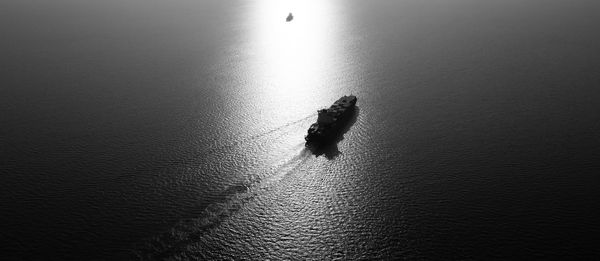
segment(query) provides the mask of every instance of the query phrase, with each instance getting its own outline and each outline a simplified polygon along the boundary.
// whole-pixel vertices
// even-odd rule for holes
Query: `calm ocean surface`
[[[467,0],[143,0],[79,1],[7,0],[0,3],[0,232],[0,260],[252,259],[344,260],[367,259],[530,259],[554,257],[585,260],[600,257],[599,193],[600,181],[600,1],[590,0],[517,0],[495,1]],[[359,96],[355,121],[339,142],[316,155],[304,148],[303,135],[316,118],[316,112],[347,93]],[[290,11],[296,17],[288,24],[284,19]]]

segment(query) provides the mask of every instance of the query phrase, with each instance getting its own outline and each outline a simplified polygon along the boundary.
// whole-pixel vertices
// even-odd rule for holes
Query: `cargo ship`
[[[335,139],[351,117],[354,111],[357,100],[357,96],[352,95],[348,96],[344,96],[334,102],[332,106],[327,109],[318,110],[318,117],[317,122],[312,124],[308,130],[308,134],[305,136],[306,146],[316,143],[324,143]]]

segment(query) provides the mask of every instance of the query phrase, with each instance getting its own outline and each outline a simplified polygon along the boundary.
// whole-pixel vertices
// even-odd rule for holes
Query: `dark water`
[[[152,1],[131,0],[81,1],[10,0],[0,3],[0,80],[0,249],[3,260],[178,259],[434,259],[597,258],[600,233],[597,214],[600,165],[600,48],[600,4],[596,1],[522,0],[494,1],[459,0],[293,1],[258,0]],[[357,118],[339,142],[317,157],[304,148],[303,134],[316,117],[316,110],[351,92],[359,97]],[[295,14],[292,22],[284,23],[288,12]]]

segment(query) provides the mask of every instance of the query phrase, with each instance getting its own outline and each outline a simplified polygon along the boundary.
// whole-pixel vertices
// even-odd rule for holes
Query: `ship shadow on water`
[[[339,151],[338,147],[338,143],[344,139],[344,136],[356,122],[359,114],[360,108],[357,106],[355,106],[351,116],[344,125],[335,137],[335,138],[327,142],[322,142],[318,143],[312,142],[306,142],[306,148],[316,157],[323,156],[329,160],[332,160],[339,156],[339,155],[343,153]]]

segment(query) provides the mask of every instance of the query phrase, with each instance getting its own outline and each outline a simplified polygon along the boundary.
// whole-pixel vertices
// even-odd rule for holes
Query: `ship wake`
[[[279,162],[255,177],[264,177],[244,184],[239,184],[231,186],[224,191],[222,197],[209,205],[203,210],[198,217],[182,220],[169,229],[153,237],[147,239],[135,245],[131,252],[132,259],[141,260],[157,260],[186,258],[185,257],[188,246],[204,239],[205,235],[217,227],[224,221],[237,213],[256,197],[266,192],[274,186],[297,173],[299,169],[310,159],[312,154],[308,149],[304,148],[303,143],[299,143],[293,148],[301,150],[295,155]]]

